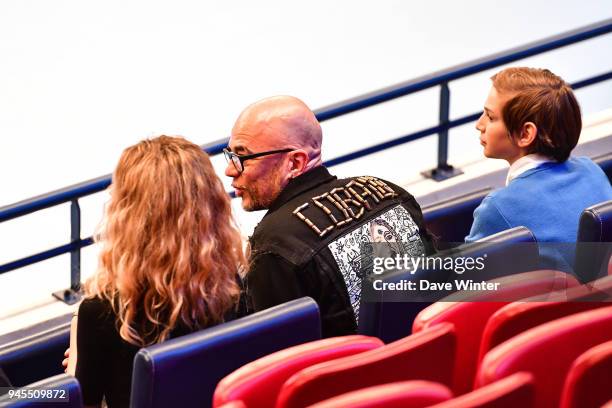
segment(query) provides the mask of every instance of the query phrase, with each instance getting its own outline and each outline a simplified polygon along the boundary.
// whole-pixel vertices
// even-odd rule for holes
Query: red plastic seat
[[[302,369],[318,363],[367,351],[383,346],[383,342],[378,338],[359,335],[353,335],[319,340],[299,345],[282,350],[261,358],[245,365],[222,379],[217,386],[213,398],[213,407],[218,407],[230,401],[239,400],[249,407],[273,407],[282,384],[291,376]]]
[[[415,380],[411,381],[399,382],[375,386],[366,388],[340,395],[312,405],[310,408],[336,408],[340,407],[347,408],[420,408],[429,406],[452,398],[452,392],[445,386],[438,383],[426,381]]]
[[[531,374],[524,372],[520,372],[478,389],[466,394],[436,405],[431,408],[518,408],[530,408],[534,406],[534,393],[533,378]]]
[[[561,408],[598,408],[612,398],[612,341],[610,341],[596,346],[588,350],[577,358],[574,362],[566,378],[561,400]]]
[[[606,276],[599,279],[586,284],[586,286],[589,286],[593,288],[593,290],[604,292],[609,295],[612,290],[612,273],[610,276]],[[612,267],[612,262],[610,264]]]
[[[478,361],[480,362],[488,351],[507,340],[527,330],[547,322],[576,313],[612,305],[612,277],[606,277],[597,281],[546,296],[542,296],[546,301],[539,301],[540,297],[532,297],[520,302],[514,302],[501,308],[492,315],[485,327],[480,346]]]
[[[578,282],[571,276],[561,272],[549,270],[539,270],[500,278],[490,281],[502,283],[497,291],[483,294],[479,293],[469,296],[470,301],[454,302],[439,301],[435,303],[422,311],[416,318],[413,324],[413,334],[443,322],[453,323],[457,337],[457,350],[452,389],[456,395],[460,395],[471,390],[477,369],[477,362],[482,333],[489,317],[512,300],[549,292],[553,290],[576,286]],[[502,301],[492,301],[498,298]],[[458,295],[452,295],[455,299]]]
[[[560,395],[565,376],[575,358],[586,350],[596,345],[612,339],[612,307],[605,307],[568,316],[533,328],[503,343],[492,350],[485,356],[478,372],[476,383],[478,387],[489,384],[519,371],[527,371],[533,374],[535,387],[535,406],[544,408],[549,407],[557,407],[560,399]]]
[[[220,406],[217,407],[219,408],[247,408],[247,405],[243,402],[240,400],[232,400],[234,401],[230,401]]]
[[[438,382],[450,386],[452,370],[455,354],[455,338],[451,324],[440,324],[432,328],[396,341],[374,350],[316,365],[298,372],[285,383],[278,396],[276,407],[303,407],[352,391],[371,386],[394,382],[418,379]]]

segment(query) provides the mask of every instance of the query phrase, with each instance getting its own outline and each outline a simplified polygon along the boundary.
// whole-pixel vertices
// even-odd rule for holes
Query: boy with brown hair
[[[575,242],[580,214],[587,207],[600,202],[612,199],[612,188],[609,181],[601,169],[587,157],[570,157],[571,152],[578,142],[582,126],[580,107],[569,85],[558,76],[545,69],[519,67],[504,69],[492,77],[492,86],[484,107],[484,111],[476,126],[480,133],[480,141],[486,157],[506,160],[510,165],[505,187],[489,194],[474,212],[474,222],[466,241],[473,241],[515,226],[525,226],[531,230],[539,242]],[[558,260],[562,265],[573,261],[562,255]]]

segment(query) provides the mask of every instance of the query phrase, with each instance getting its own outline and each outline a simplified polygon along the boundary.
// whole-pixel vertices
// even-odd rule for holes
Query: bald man
[[[339,180],[322,165],[321,154],[322,130],[314,114],[300,99],[289,96],[276,96],[259,101],[247,107],[239,116],[233,128],[228,148],[224,151],[228,164],[225,174],[233,179],[232,184],[246,211],[269,210],[250,237],[251,255],[247,285],[254,309],[261,310],[303,296],[311,296],[318,304],[321,312],[323,337],[328,337],[356,333],[363,271],[372,268],[372,243],[379,242],[390,247],[394,254],[416,256],[432,253],[431,241],[425,229],[420,208],[412,196],[396,185],[373,177],[365,176]]]

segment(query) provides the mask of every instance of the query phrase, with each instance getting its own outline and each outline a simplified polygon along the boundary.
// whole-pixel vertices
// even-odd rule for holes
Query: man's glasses
[[[244,169],[243,163],[247,160],[269,155],[280,153],[284,153],[293,151],[294,149],[286,148],[288,149],[275,150],[257,153],[245,155],[240,155],[230,151],[226,148],[223,149],[224,156],[228,163],[232,162],[236,170],[240,173],[242,173]]]

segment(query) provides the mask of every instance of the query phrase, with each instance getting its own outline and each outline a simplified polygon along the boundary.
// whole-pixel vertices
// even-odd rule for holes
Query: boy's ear
[[[517,143],[519,147],[525,148],[531,145],[534,141],[537,136],[538,130],[536,125],[532,122],[525,122],[522,127],[519,138],[517,139]]]

